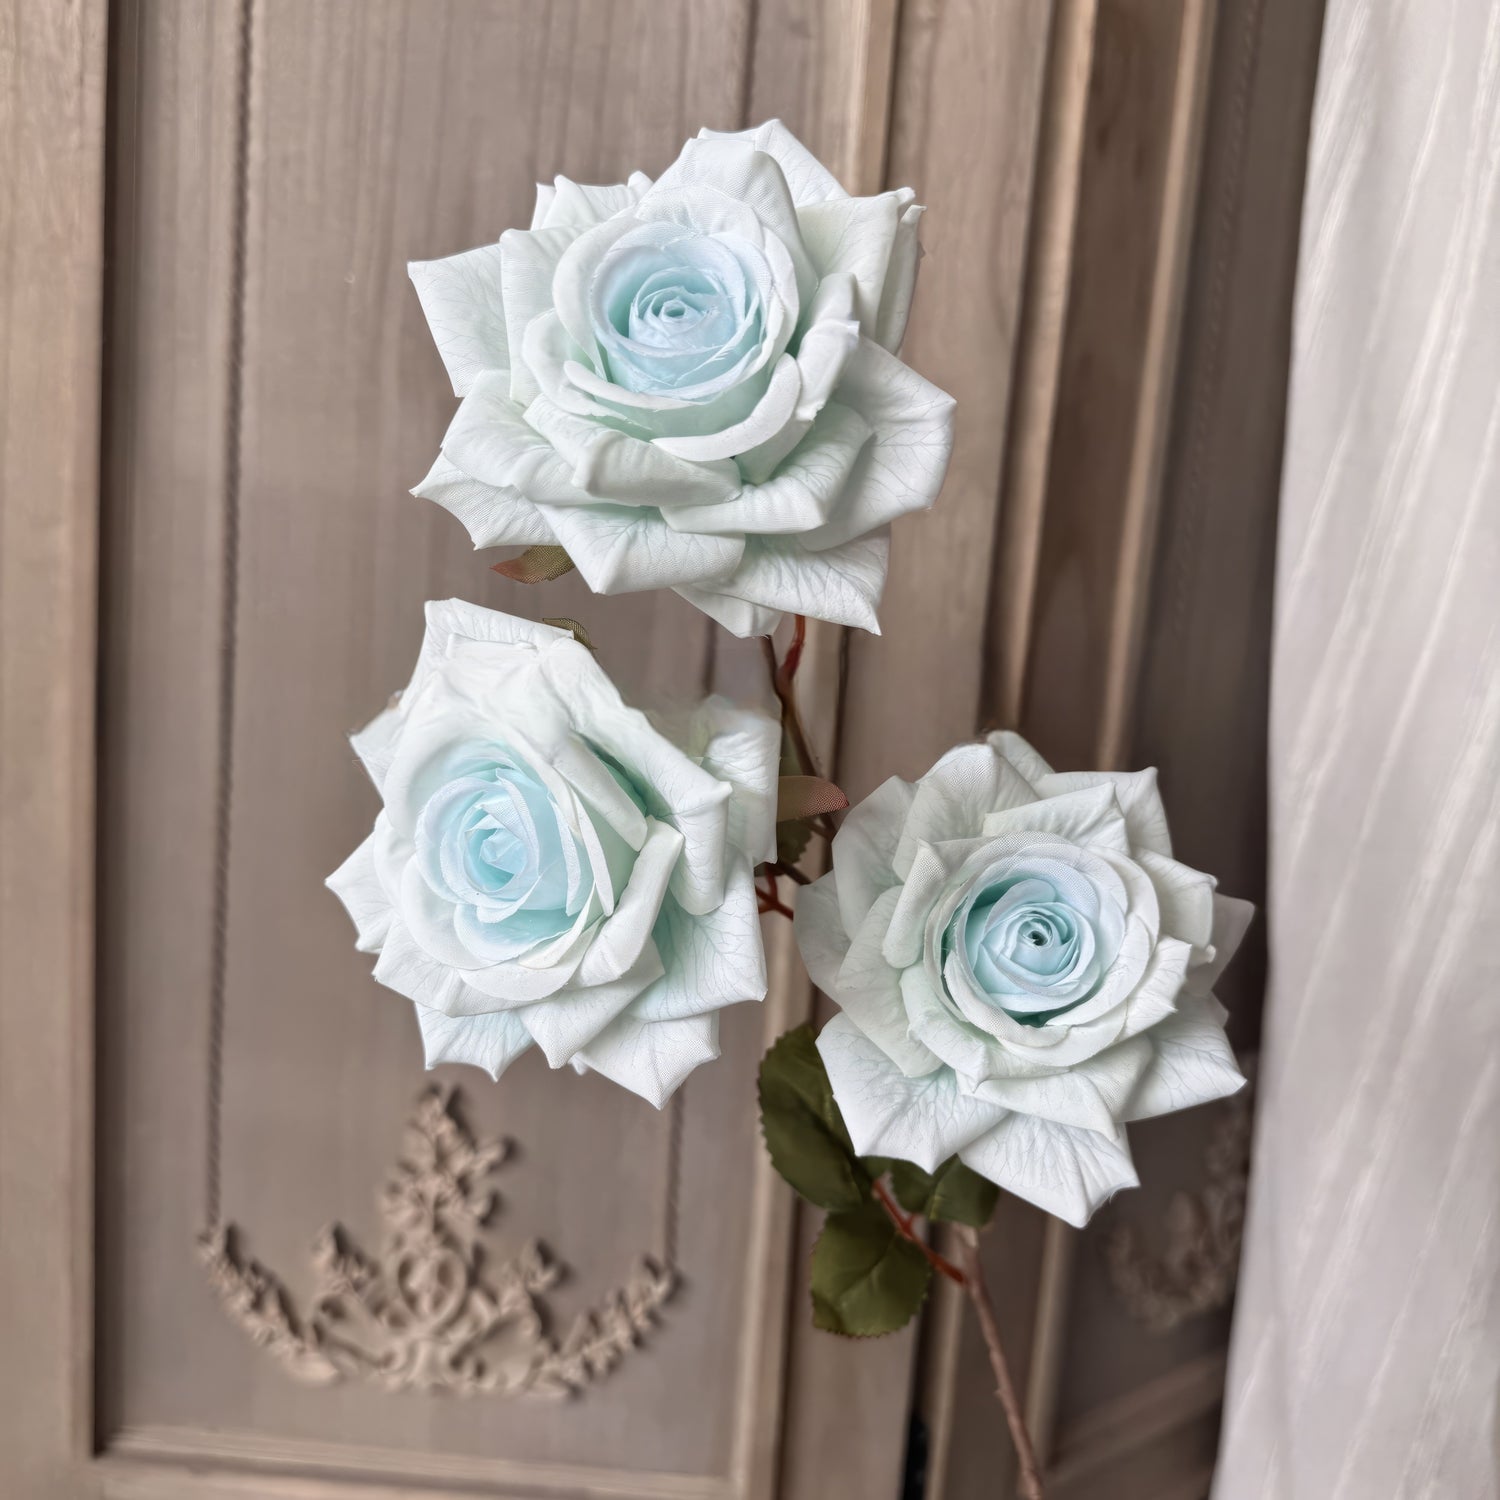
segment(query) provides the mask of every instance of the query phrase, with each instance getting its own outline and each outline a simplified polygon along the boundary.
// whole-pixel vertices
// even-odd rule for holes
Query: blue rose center
[[[960,944],[981,991],[990,1001],[1023,1024],[1039,1025],[1086,999],[1096,986],[1102,970],[1099,935],[1091,918],[1097,903],[1091,890],[1069,870],[1053,874],[1017,873],[987,886],[955,918],[953,938]]]
[[[464,946],[482,960],[497,961],[513,958],[567,931],[594,889],[590,866],[578,839],[542,782],[524,765],[497,746],[484,758],[470,759],[460,774],[442,784],[423,805],[415,832],[416,865],[430,892],[453,907],[454,930]]]
[[[609,380],[631,391],[675,396],[679,400],[709,399],[738,377],[760,348],[764,330],[761,294],[727,238],[686,231],[665,245],[621,243],[601,264],[591,290],[591,316]]]

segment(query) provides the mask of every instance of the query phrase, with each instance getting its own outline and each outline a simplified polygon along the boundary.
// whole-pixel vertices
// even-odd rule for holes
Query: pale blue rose
[[[1076,1225],[1113,1192],[1136,1182],[1123,1124],[1229,1094],[1243,1084],[1223,1032],[1224,1013],[1210,991],[1250,918],[1248,904],[1217,896],[1212,878],[1174,860],[1154,773],[1054,773],[1024,740],[1006,732],[951,751],[914,785],[894,777],[849,812],[832,845],[832,871],[799,893],[795,929],[810,974],[841,1008],[817,1042],[857,1152],[910,1160],[930,1171],[955,1153],[971,1169]]]
[[[669,727],[625,706],[591,653],[568,633],[455,601],[428,605],[426,637],[413,679],[396,703],[352,739],[383,801],[371,835],[328,881],[356,923],[359,950],[378,955],[374,977],[415,1003],[428,1063],[469,1062],[496,1076],[534,1044],[552,1065],[597,1070],[660,1106],[693,1067],[717,1055],[718,1011],[726,1005],[763,998],[767,982],[752,868],[774,854],[779,724],[711,697]]]
[[[934,503],[951,451],[953,401],[897,359],[917,271],[919,207],[910,188],[853,198],[778,121],[734,135],[703,131],[656,182],[638,173],[625,184],[596,188],[561,179],[540,187],[531,227],[507,230],[498,243],[409,269],[460,405],[433,469],[414,492],[446,506],[465,523],[476,545],[561,544],[598,593],[671,587],[740,636],[770,631],[784,609],[873,630],[886,572],[890,521]]]

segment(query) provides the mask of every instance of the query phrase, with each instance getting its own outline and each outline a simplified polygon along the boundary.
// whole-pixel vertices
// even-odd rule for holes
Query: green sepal
[[[814,1326],[844,1336],[871,1337],[893,1332],[904,1326],[919,1310],[930,1286],[931,1268],[921,1249],[899,1234],[890,1218],[878,1204],[870,1203],[849,1211],[829,1214],[813,1250],[811,1264],[811,1291]]]
[[[858,1162],[837,1105],[810,1025],[803,1025],[781,1036],[763,1058],[759,1073],[759,1095],[762,1131],[773,1166],[800,1195],[817,1206],[836,1212],[856,1209],[869,1200],[871,1180]]]

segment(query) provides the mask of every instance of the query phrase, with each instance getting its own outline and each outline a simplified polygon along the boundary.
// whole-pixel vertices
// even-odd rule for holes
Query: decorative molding
[[[435,1087],[423,1092],[407,1125],[404,1150],[377,1200],[387,1235],[381,1256],[371,1259],[337,1223],[320,1232],[311,1251],[319,1282],[311,1314],[302,1318],[278,1275],[240,1252],[233,1224],[214,1225],[200,1237],[199,1256],[228,1316],[299,1381],[318,1386],[356,1378],[392,1391],[417,1390],[465,1396],[571,1396],[609,1373],[648,1333],[676,1286],[676,1273],[642,1257],[626,1283],[577,1319],[560,1345],[547,1332],[547,1316],[540,1299],[565,1273],[534,1239],[505,1261],[489,1262],[480,1237],[499,1201],[490,1182],[509,1152],[506,1142],[477,1143],[454,1112],[454,1091]]]
[[[1159,1258],[1149,1254],[1133,1226],[1116,1224],[1104,1238],[1103,1251],[1111,1285],[1124,1309],[1154,1332],[1164,1334],[1188,1320],[1227,1305],[1234,1291],[1241,1249],[1248,1187],[1253,1118],[1253,1072],[1247,1063],[1252,1082],[1227,1101],[1205,1151],[1206,1185],[1196,1192],[1180,1191],[1173,1196],[1165,1216],[1166,1244]]]

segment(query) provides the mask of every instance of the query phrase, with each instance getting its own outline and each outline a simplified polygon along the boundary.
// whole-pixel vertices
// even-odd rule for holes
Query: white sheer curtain
[[[1491,1500],[1500,1494],[1496,1396],[1500,1367],[1500,539],[1500,0],[1328,0],[1302,235],[1279,544],[1272,719],[1271,981],[1250,1218],[1215,1500]]]

